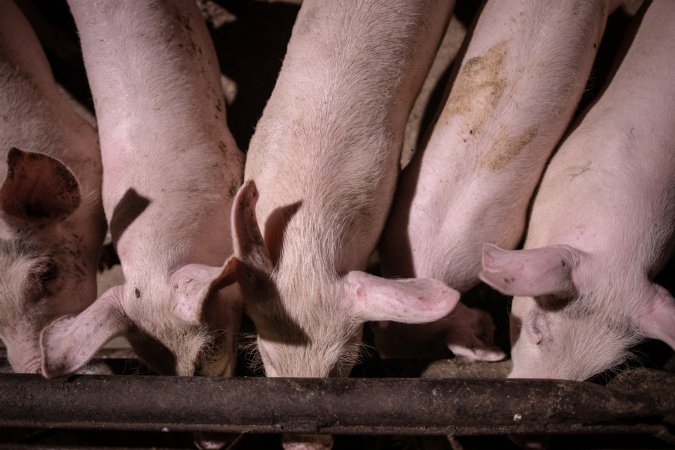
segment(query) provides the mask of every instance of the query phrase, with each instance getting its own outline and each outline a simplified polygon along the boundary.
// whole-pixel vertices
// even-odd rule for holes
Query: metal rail
[[[279,433],[284,431],[297,433],[455,435],[534,433],[541,434],[600,433],[647,433],[671,440],[668,427],[675,424],[675,373],[637,369],[621,374],[606,387],[589,383],[547,380],[427,379],[322,379],[165,377],[161,376],[75,376],[68,379],[45,380],[36,375],[0,374],[0,428],[38,428]]]

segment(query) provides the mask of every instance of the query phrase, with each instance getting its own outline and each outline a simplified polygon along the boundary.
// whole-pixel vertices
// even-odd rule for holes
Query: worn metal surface
[[[453,434],[458,435],[524,433],[631,433],[668,434],[666,420],[672,424],[675,417],[675,374],[638,369],[625,374],[609,387],[588,383],[545,380],[417,379],[293,379],[247,378],[219,379],[196,377],[122,376],[76,376],[69,379],[45,380],[35,375],[0,374],[0,427],[44,427],[48,428],[242,432],[279,432],[361,434]]]

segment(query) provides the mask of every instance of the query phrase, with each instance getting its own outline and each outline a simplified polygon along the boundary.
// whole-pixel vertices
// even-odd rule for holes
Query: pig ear
[[[171,275],[171,284],[173,291],[173,311],[180,319],[188,323],[196,325],[200,323],[202,311],[206,301],[211,298],[214,291],[236,282],[238,261],[234,256],[228,259],[222,267],[215,267],[198,264],[189,264],[178,269]]]
[[[566,295],[572,295],[575,291],[572,278],[572,271],[578,264],[582,254],[577,250],[565,245],[544,247],[535,249],[513,251],[503,250],[493,244],[485,244],[483,248],[482,264],[484,269],[479,275],[480,279],[498,291],[506,295],[521,296]]]
[[[270,254],[264,241],[257,220],[255,210],[258,197],[258,193],[254,180],[247,180],[240,188],[235,197],[232,208],[231,227],[233,231],[234,239],[234,248],[235,256],[241,260],[245,266],[264,273],[269,274],[273,269],[273,265]]]
[[[108,290],[91,305],[77,316],[68,316],[58,319],[42,330],[40,337],[40,343],[42,354],[42,372],[45,377],[50,378],[57,377],[72,373],[87,363],[100,347],[114,337],[124,333],[130,327],[130,322],[123,310],[121,303],[123,292],[122,286],[116,286]]]
[[[0,189],[0,206],[5,214],[24,220],[44,220],[48,222],[57,222],[67,217],[79,206],[81,199],[78,182],[68,168],[60,162],[44,154],[25,152],[15,148],[11,148],[7,155],[6,177]]]
[[[382,278],[358,271],[352,271],[345,276],[343,281],[347,297],[350,302],[350,312],[352,317],[362,321],[393,321],[407,323],[427,323],[443,318],[452,311],[459,299],[459,293],[438,280],[417,278],[409,279],[388,279]]]
[[[647,337],[660,340],[666,343],[675,350],[675,300],[666,289],[655,284],[656,292],[649,302],[647,313],[639,318],[639,326],[643,335]]]

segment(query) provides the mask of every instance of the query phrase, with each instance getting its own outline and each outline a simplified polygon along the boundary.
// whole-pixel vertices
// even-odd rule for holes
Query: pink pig
[[[390,276],[435,278],[463,293],[476,285],[481,267],[481,249],[484,242],[492,242],[507,248],[515,248],[524,232],[527,208],[546,162],[566,128],[580,98],[605,26],[609,6],[607,1],[535,0],[488,1],[481,12],[446,102],[425,147],[415,155],[410,165],[403,172],[392,210],[379,247],[384,274]],[[492,344],[493,323],[485,312],[468,308],[460,304],[446,318],[428,325],[379,324],[374,328],[376,344],[384,356],[440,356],[449,349],[456,354],[479,360],[500,360],[505,354]]]
[[[448,0],[392,1],[362,0],[305,0],[300,9],[279,78],[252,140],[246,161],[245,182],[235,201],[233,224],[237,273],[248,314],[256,325],[258,347],[267,376],[316,377],[347,375],[358,356],[363,322],[374,320],[393,320],[416,323],[436,320],[446,315],[455,305],[459,295],[439,281],[422,279],[384,279],[363,272],[382,230],[395,187],[406,119],[448,22],[452,2]],[[294,437],[284,442],[287,449],[330,447],[330,437]]]
[[[238,195],[234,211],[233,224],[238,275],[248,311],[257,326],[259,350],[268,376],[322,377],[348,373],[357,354],[362,322],[384,318],[416,322],[433,320],[446,314],[457,302],[457,293],[433,280],[387,280],[362,272],[380,234],[394,189],[405,120],[449,18],[450,2],[442,0],[384,2],[355,0],[330,2],[311,0],[302,3],[277,84],[252,139],[246,164],[246,182]]]
[[[123,1],[71,0],[70,4],[80,36],[86,69],[93,94],[99,127],[104,176],[103,185],[104,208],[125,276],[125,285],[111,288],[78,316],[60,319],[45,329],[42,336],[44,374],[49,377],[70,373],[86,362],[105,342],[117,335],[126,335],[141,358],[160,373],[174,374],[232,375],[235,355],[234,336],[238,329],[240,307],[237,286],[222,287],[231,283],[228,266],[223,264],[232,251],[228,217],[232,198],[241,182],[244,161],[226,125],[224,105],[216,56],[202,18],[193,0],[171,1],[127,0]]]
[[[96,298],[96,275],[98,255],[105,231],[105,222],[101,200],[101,163],[96,134],[92,127],[79,117],[58,90],[46,59],[30,26],[13,2],[4,0],[0,5],[0,161],[0,331],[0,335],[7,349],[9,362],[16,372],[39,372],[41,367],[39,341],[39,334],[43,327],[64,314],[79,313]]]
[[[673,244],[675,221],[675,85],[671,76],[675,71],[675,2],[658,1],[650,4],[640,21],[638,30],[604,93],[584,116],[557,152],[546,171],[532,209],[525,250],[509,252],[488,244],[484,247],[482,280],[504,293],[514,295],[511,322],[513,368],[510,377],[586,379],[625,360],[629,348],[643,337],[660,339],[675,349],[675,301],[666,290],[650,281],[665,261]]]
[[[325,1],[306,0],[301,7],[277,84],[256,130],[247,157],[245,183],[234,210],[235,247],[241,285],[247,309],[257,328],[259,349],[267,376],[323,377],[348,373],[358,353],[362,323],[371,320],[399,320],[409,322],[423,322],[437,319],[448,313],[458,300],[457,293],[438,281],[418,279],[388,280],[362,272],[380,234],[394,190],[405,121],[449,18],[450,2],[442,0],[380,2],[372,0]]]

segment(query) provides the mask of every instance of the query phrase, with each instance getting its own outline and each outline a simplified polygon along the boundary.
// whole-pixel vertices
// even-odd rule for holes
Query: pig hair
[[[349,373],[352,367],[363,361],[368,354],[370,348],[363,341],[349,343],[344,346],[336,365],[336,372],[341,373]]]
[[[209,350],[213,342],[207,326],[203,324],[195,326],[186,324],[178,319],[173,312],[157,299],[144,298],[142,302],[135,299],[124,302],[124,308],[127,315],[138,328],[139,332],[145,333],[153,337],[173,352],[176,357],[176,373],[180,375],[190,375],[194,372],[195,362],[199,362],[203,348]],[[144,288],[144,296],[151,292],[155,295],[163,295],[160,293],[167,293],[167,284],[157,280],[154,287],[147,283]],[[127,280],[127,285],[125,289],[125,297],[133,296],[133,289]]]
[[[17,239],[9,240],[0,239],[0,262],[3,274],[0,286],[0,294],[2,298],[0,306],[4,312],[0,316],[8,316],[10,311],[23,310],[24,298],[30,288],[30,282],[34,281],[33,276],[50,258],[50,253],[41,253],[28,237],[21,234]]]
[[[205,328],[205,338],[201,346],[197,359],[197,365],[203,368],[208,367],[219,360],[223,356],[221,351],[223,347],[219,344],[220,340],[219,338],[226,335],[226,331],[222,329],[212,330]],[[225,345],[229,345],[232,343],[226,342]]]
[[[583,380],[616,366],[624,363],[629,357],[628,349],[639,341],[638,335],[630,332],[630,327],[617,327],[607,323],[599,322],[598,317],[585,317],[574,319],[565,319],[558,321],[555,350],[551,352],[550,359],[548,365],[553,376],[561,374],[566,378]]]
[[[166,327],[162,337],[161,342],[171,345],[173,351],[176,356],[176,375],[193,375],[195,367],[195,363],[202,362],[202,352],[206,349],[208,354],[209,349],[213,349],[212,344],[206,325],[181,327],[178,328],[174,326]],[[178,355],[189,355],[189,358],[179,358]],[[211,354],[209,354],[208,360]]]
[[[255,373],[264,373],[264,367],[257,343],[257,335],[254,333],[240,333],[238,341],[239,343],[239,347],[242,351],[244,355],[244,359],[249,369]]]
[[[558,359],[550,363],[555,372],[567,373],[571,371],[573,379],[584,379],[634,359],[629,350],[643,340],[634,320],[636,312],[645,301],[646,294],[644,279],[633,274],[625,273],[618,277],[610,264],[602,258],[591,262],[592,267],[581,267],[580,270],[590,270],[593,274],[592,278],[579,281],[577,288],[579,292],[561,311],[552,313],[556,319],[555,331],[559,352],[552,352],[553,357]]]

